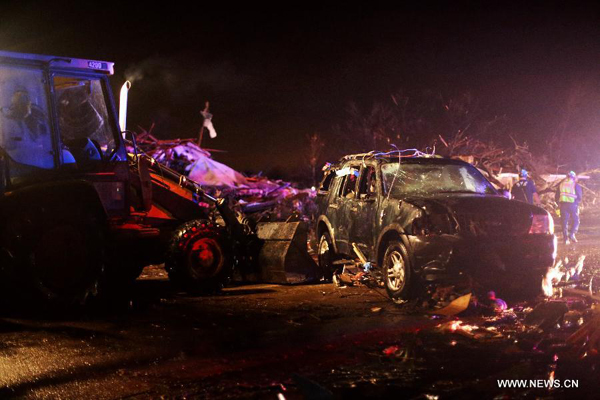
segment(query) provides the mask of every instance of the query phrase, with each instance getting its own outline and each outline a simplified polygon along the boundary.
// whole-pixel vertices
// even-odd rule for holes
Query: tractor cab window
[[[53,143],[50,129],[47,93],[45,89],[42,71],[31,69],[3,65],[0,69],[0,149],[4,171],[9,171],[10,175],[3,177],[9,179],[13,184],[17,184],[28,178],[38,176],[46,170],[51,170],[55,167],[54,158]]]
[[[88,166],[100,161],[109,159],[114,152],[117,144],[107,108],[105,92],[100,79],[54,76],[54,84],[61,142],[62,164],[74,164],[79,168]]]

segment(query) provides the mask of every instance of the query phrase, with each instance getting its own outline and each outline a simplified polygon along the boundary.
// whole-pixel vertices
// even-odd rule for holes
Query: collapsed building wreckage
[[[537,155],[532,152],[527,143],[520,143],[515,139],[511,137],[512,147],[504,147],[492,142],[487,142],[468,136],[464,131],[460,131],[449,140],[439,135],[441,146],[438,147],[439,153],[447,157],[461,159],[477,167],[496,188],[507,195],[518,180],[521,169],[527,170],[534,181],[540,196],[541,206],[556,216],[557,205],[555,201],[555,193],[561,181],[566,177],[566,173],[559,173],[560,167],[555,163],[551,162],[545,154]],[[578,179],[586,182],[581,185],[585,192],[581,207],[597,207],[599,183],[594,177],[600,173],[600,169],[590,169],[579,172]]]
[[[136,136],[137,144],[144,152],[158,162],[178,172],[201,185],[205,191],[214,196],[228,198],[237,204],[243,213],[252,214],[254,221],[300,221],[309,222],[314,215],[315,211],[314,199],[316,194],[315,190],[298,188],[290,182],[270,179],[262,175],[246,176],[224,164],[213,159],[210,151],[219,151],[201,148],[194,139],[159,140],[152,134],[153,126],[147,130],[140,128],[141,132]]]

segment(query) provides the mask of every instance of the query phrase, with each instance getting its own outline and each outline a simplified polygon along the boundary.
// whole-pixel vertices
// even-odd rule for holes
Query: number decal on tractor
[[[105,69],[105,64],[101,62],[95,61],[88,61],[88,67],[95,69]]]

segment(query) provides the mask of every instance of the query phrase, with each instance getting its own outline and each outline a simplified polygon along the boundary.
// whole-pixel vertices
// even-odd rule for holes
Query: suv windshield
[[[403,197],[411,195],[428,195],[438,193],[465,193],[488,194],[496,194],[495,188],[473,167],[465,165],[451,164],[390,163],[382,165],[381,169],[383,178],[384,190],[386,194],[390,193],[390,197]]]

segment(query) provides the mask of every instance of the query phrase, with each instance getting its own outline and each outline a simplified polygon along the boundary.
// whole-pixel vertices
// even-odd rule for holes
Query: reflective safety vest
[[[575,186],[575,182],[571,180],[566,180],[561,183],[559,188],[560,194],[559,202],[574,203],[577,198]]]

